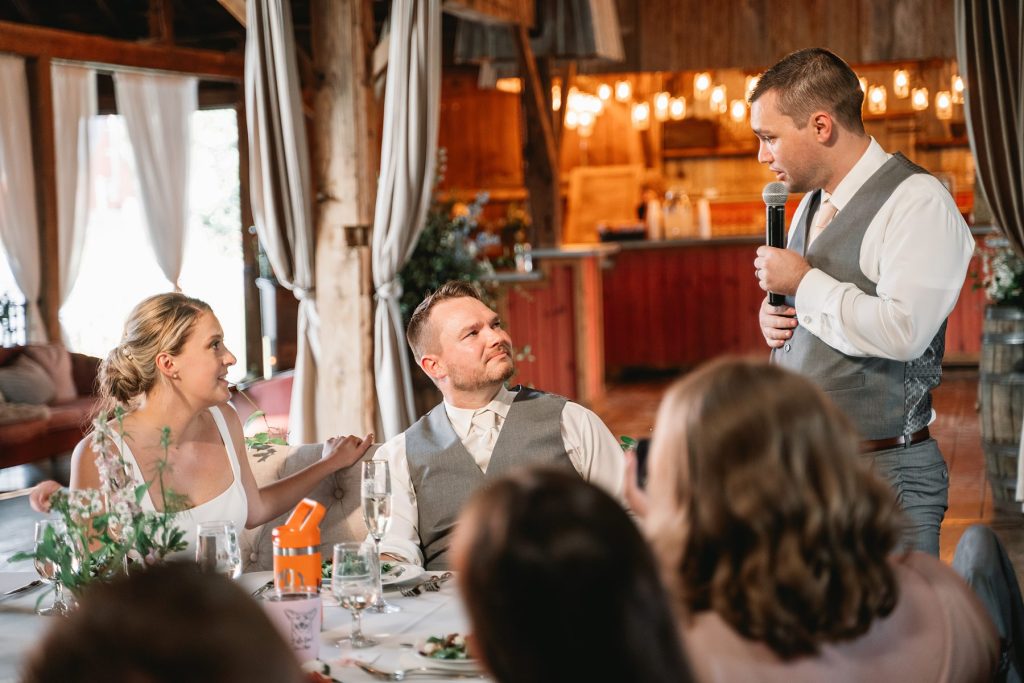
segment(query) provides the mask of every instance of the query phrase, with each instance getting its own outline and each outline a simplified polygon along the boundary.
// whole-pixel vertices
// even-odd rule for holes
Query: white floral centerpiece
[[[1006,237],[989,237],[978,250],[981,258],[982,269],[979,286],[984,287],[989,302],[995,305],[1008,306],[1024,306],[1024,262],[1011,248]]]
[[[161,442],[165,456],[159,463],[156,477],[161,483],[163,511],[144,511],[140,503],[154,481],[138,485],[134,483],[130,464],[121,457],[124,448],[114,450],[115,438],[124,444],[123,410],[119,406],[115,411],[116,431],[104,415],[95,420],[92,441],[100,482],[100,489],[60,490],[51,496],[51,511],[58,514],[64,522],[66,534],[50,527],[32,552],[19,552],[11,558],[15,561],[29,559],[54,563],[57,568],[57,580],[76,595],[92,582],[107,580],[126,570],[130,561],[150,563],[161,561],[169,554],[185,549],[184,533],[175,523],[175,514],[188,506],[187,498],[163,488],[163,474],[167,466],[166,454],[171,442],[169,428],[162,429]]]

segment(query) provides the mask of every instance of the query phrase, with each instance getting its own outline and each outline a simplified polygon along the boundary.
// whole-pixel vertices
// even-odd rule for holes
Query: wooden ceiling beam
[[[0,52],[8,52],[31,57],[47,57],[64,60],[193,74],[211,78],[241,80],[244,72],[244,55],[216,51],[141,44],[74,32],[30,26],[16,23],[0,21]]]
[[[225,9],[240,23],[242,27],[246,27],[246,0],[216,0]]]
[[[148,21],[150,38],[157,43],[168,45],[174,43],[174,5],[172,0],[149,0],[148,13]]]

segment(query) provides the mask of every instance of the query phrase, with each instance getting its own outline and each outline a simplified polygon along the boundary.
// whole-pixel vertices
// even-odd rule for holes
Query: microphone
[[[788,195],[788,190],[783,182],[772,182],[765,186],[762,193],[762,197],[766,207],[766,243],[768,247],[785,248],[785,206]],[[769,305],[776,306],[782,305],[786,302],[784,295],[770,292],[768,293]]]

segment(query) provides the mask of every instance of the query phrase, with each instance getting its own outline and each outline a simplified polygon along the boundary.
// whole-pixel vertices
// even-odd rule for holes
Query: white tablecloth
[[[349,634],[351,619],[349,611],[330,604],[324,607],[324,623],[321,635],[321,659],[332,665],[331,675],[344,683],[364,683],[377,680],[353,666],[340,666],[342,659],[352,658],[361,660],[388,671],[416,666],[411,645],[428,636],[467,631],[467,621],[458,598],[455,583],[449,580],[439,592],[425,592],[416,597],[406,598],[396,591],[386,591],[385,598],[402,609],[394,614],[363,613],[363,633],[381,642],[376,647],[358,650],[337,646],[336,642]],[[0,683],[17,682],[20,666],[25,656],[43,636],[47,627],[56,617],[38,617],[33,611],[42,589],[17,597],[0,600]],[[33,580],[36,576],[29,572],[0,572],[0,593]],[[239,581],[250,592],[269,577],[269,571],[243,576]],[[430,677],[431,681],[460,680]],[[45,604],[52,600],[52,593],[43,598]]]

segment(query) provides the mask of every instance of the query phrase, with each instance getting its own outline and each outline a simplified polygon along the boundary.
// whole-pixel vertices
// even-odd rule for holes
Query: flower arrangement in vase
[[[167,467],[167,452],[171,442],[170,429],[166,427],[160,432],[164,458],[159,462],[154,480],[141,484],[135,484],[130,465],[122,456],[124,439],[123,408],[117,407],[114,412],[115,429],[104,415],[96,418],[91,439],[100,481],[100,489],[59,490],[50,498],[51,510],[61,518],[63,526],[48,528],[31,552],[20,552],[11,557],[12,561],[32,559],[38,562],[51,562],[56,568],[56,581],[77,595],[92,582],[108,580],[127,570],[129,561],[152,563],[164,560],[168,555],[186,549],[185,534],[175,523],[175,514],[188,507],[188,499],[163,487],[163,477]],[[162,499],[162,510],[143,510],[141,503],[154,481],[159,481]],[[122,448],[114,450],[114,441],[120,441]]]

